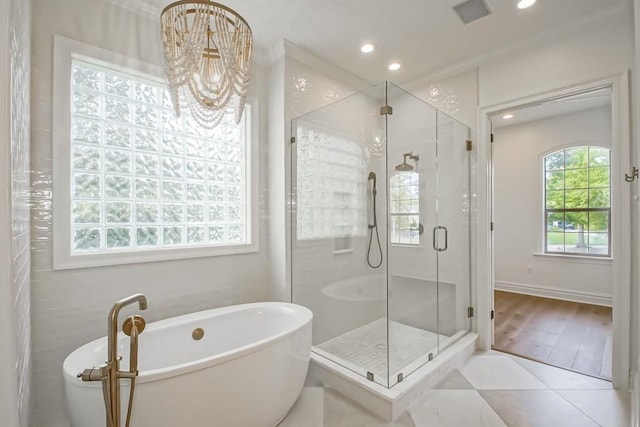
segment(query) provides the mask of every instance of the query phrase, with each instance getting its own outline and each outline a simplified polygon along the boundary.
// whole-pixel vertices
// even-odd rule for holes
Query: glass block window
[[[592,256],[610,256],[610,223],[611,217],[610,194],[610,149],[596,146],[580,146],[557,151],[544,157],[545,195],[545,252],[550,253],[587,255]]]
[[[420,242],[419,223],[420,225],[419,208],[419,174],[415,172],[401,172],[390,177],[390,242],[393,244],[414,245],[419,246]]]
[[[341,135],[303,123],[298,123],[296,144],[297,154],[297,234],[298,240],[325,238],[335,238],[366,235],[367,230],[366,201],[366,164],[363,149],[357,142]]]
[[[179,119],[175,116],[166,87],[161,82],[73,59],[71,71],[71,254],[120,250],[127,251],[200,246],[235,245],[248,243],[248,215],[247,152],[249,131],[245,113],[240,124],[236,124],[231,113],[213,130],[201,129],[186,111]]]

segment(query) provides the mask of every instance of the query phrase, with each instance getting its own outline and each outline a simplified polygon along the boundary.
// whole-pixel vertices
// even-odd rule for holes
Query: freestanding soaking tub
[[[238,305],[199,312],[150,323],[139,337],[139,375],[136,381],[131,425],[137,427],[187,426],[192,427],[273,427],[285,417],[301,392],[306,376],[310,359],[312,314],[307,308],[294,304],[270,302]],[[83,382],[75,376],[84,369],[104,364],[107,353],[107,338],[103,337],[76,349],[64,361],[63,368],[68,409],[74,427],[103,427],[105,423],[105,410],[100,382]],[[129,338],[120,332],[118,340],[119,354],[124,357],[120,364],[121,370],[128,370]],[[121,399],[123,426],[129,395],[129,380],[123,379],[121,383]],[[205,333],[200,340],[194,331],[199,328]]]

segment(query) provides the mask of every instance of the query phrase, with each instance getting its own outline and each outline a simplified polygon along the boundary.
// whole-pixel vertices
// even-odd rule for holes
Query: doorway
[[[562,305],[583,304],[588,306],[572,306],[573,313],[581,313],[578,318],[606,316],[606,307],[611,306],[611,336],[586,329],[578,334],[583,342],[586,335],[598,335],[603,347],[597,377],[611,377],[615,388],[627,388],[629,379],[629,345],[630,241],[623,231],[629,229],[630,219],[629,189],[623,178],[629,163],[628,74],[617,76],[528,97],[508,103],[481,109],[480,135],[487,135],[478,142],[478,165],[486,164],[488,168],[479,167],[479,184],[478,198],[482,202],[486,194],[486,205],[479,203],[478,219],[480,225],[486,222],[487,230],[479,229],[478,246],[489,248],[486,256],[479,252],[478,267],[478,327],[480,348],[490,349],[495,344],[504,345],[504,328],[498,329],[499,311],[522,322],[521,335],[526,330],[544,338],[530,345],[537,357],[524,356],[540,360],[542,352],[551,354],[565,331],[565,338],[572,327],[562,326],[560,320],[568,318],[560,310]],[[571,163],[578,148],[583,147],[587,157],[592,146],[595,153],[608,147],[602,137],[578,136],[575,129],[553,134],[548,128],[541,130],[529,129],[528,138],[535,142],[511,146],[503,141],[512,137],[507,128],[527,127],[526,123],[541,122],[560,123],[579,120],[579,116],[598,109],[610,118],[607,135],[610,142],[609,175],[609,211],[602,205],[598,214],[586,205],[554,206],[553,194],[584,192],[588,201],[590,192],[598,193],[588,187],[589,171],[581,170],[587,177],[587,188],[577,188],[574,182],[577,169],[585,169]],[[537,322],[524,320],[522,314],[517,315],[514,300],[521,299],[520,295],[537,298],[524,312],[538,311],[547,313],[547,320]],[[494,296],[495,291],[516,294],[506,311],[495,305]],[[526,117],[527,113],[538,113],[544,105],[572,109],[572,113],[555,111],[546,117]],[[527,166],[516,164],[513,155],[537,153]],[[569,176],[570,185],[556,187],[548,175]],[[506,205],[498,199],[509,191],[526,194],[522,200],[507,199]],[[590,214],[608,217],[609,223],[606,229],[588,218]],[[554,153],[571,167],[558,171],[552,162]],[[505,175],[497,167],[505,164],[505,157],[513,175]],[[523,122],[501,127],[497,120],[517,122],[519,116]],[[598,97],[603,104],[584,109],[577,104],[597,103]],[[495,152],[501,140],[510,153]],[[524,188],[527,181],[537,183],[538,191]],[[583,126],[588,129],[595,121],[583,118]],[[576,213],[587,215],[586,222],[577,220]],[[550,324],[560,329],[553,332],[543,330]],[[519,252],[518,246],[527,246],[528,253]],[[501,234],[510,229],[506,240]],[[611,365],[610,372],[601,367]],[[513,118],[502,118],[512,112]],[[533,222],[523,217],[534,216]],[[493,132],[495,143],[489,142]]]
[[[494,140],[492,147],[493,178],[494,266],[494,349],[604,379],[611,379],[611,187],[610,183],[612,134],[611,129],[611,87],[604,87],[544,101],[491,116]]]

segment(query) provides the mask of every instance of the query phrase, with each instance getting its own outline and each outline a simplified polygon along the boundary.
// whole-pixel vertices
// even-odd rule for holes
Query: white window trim
[[[164,81],[162,67],[69,39],[56,35],[54,39],[53,112],[53,263],[54,270],[92,267],[217,256],[259,252],[258,179],[259,175],[258,166],[258,101],[251,97],[247,99],[251,112],[246,119],[250,129],[250,141],[247,153],[246,180],[249,194],[247,212],[247,235],[249,243],[245,244],[168,248],[129,251],[71,254],[70,151],[71,146],[70,129],[70,93],[71,59],[90,58],[91,62],[105,65],[109,67],[115,66],[137,71],[146,78],[150,76],[155,77],[160,81]]]

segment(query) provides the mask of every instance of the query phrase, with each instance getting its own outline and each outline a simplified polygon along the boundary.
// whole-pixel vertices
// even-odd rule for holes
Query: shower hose
[[[383,261],[383,256],[380,241],[377,223],[376,204],[376,197],[377,191],[374,186],[372,193],[373,225],[369,225],[369,241],[367,253],[367,262],[370,267],[375,269],[380,267]],[[374,230],[376,235],[376,240],[380,257],[379,262],[375,265],[371,260],[371,250]]]

